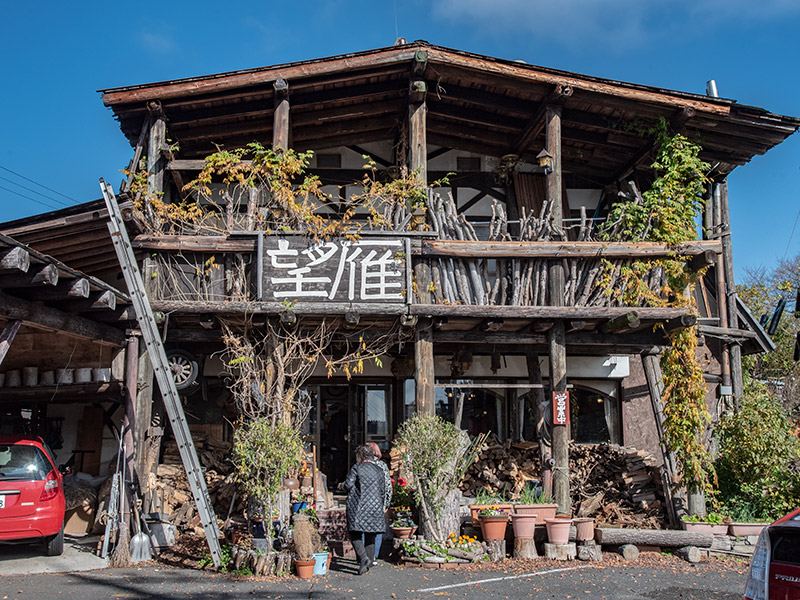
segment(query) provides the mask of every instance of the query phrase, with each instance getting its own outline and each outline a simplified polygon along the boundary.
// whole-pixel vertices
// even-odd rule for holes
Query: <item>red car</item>
[[[30,541],[38,538],[44,541],[44,552],[51,557],[63,553],[64,536],[65,498],[62,475],[56,466],[51,453],[41,438],[17,436],[0,436],[0,541]]]
[[[800,508],[763,529],[760,535],[751,563],[746,585],[745,600],[800,600]]]

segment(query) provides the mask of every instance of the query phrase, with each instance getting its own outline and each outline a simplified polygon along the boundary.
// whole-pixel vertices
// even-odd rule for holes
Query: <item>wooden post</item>
[[[726,274],[724,257],[721,253],[717,258],[715,269],[717,302],[718,306],[719,326],[726,329],[729,327],[728,312],[728,290],[726,284]],[[730,395],[731,386],[730,357],[729,346],[723,342],[722,349],[721,365],[722,389],[719,396]],[[727,226],[723,220],[723,215],[720,184],[715,182],[713,192],[715,233],[722,234]]]
[[[547,197],[552,204],[552,218],[554,228],[557,232],[561,231],[563,215],[562,210],[561,132],[561,105],[549,105],[546,110],[545,117],[547,151],[553,158],[553,169],[546,175]],[[553,491],[559,514],[571,515],[571,503],[569,485],[569,425],[554,425],[552,433],[552,450],[555,463],[553,469]],[[551,392],[565,392],[567,388],[566,365],[565,322],[559,318],[548,332],[549,354],[550,363],[549,370]],[[564,306],[564,274],[562,260],[551,261],[549,266],[548,301],[549,306]]]
[[[416,394],[416,411],[420,414],[431,416],[435,415],[435,381],[433,343],[433,328],[431,319],[424,318],[419,320],[416,332],[415,349],[415,372]]]
[[[135,433],[137,428],[136,409],[138,378],[139,344],[137,335],[132,335],[126,340],[125,359],[125,386],[123,428],[123,440],[126,451],[126,479],[132,482],[136,482],[136,475],[139,475],[137,458],[140,454],[137,447]]]
[[[718,184],[719,189],[721,217],[723,250],[722,255],[725,273],[725,284],[727,295],[728,327],[732,329],[738,329],[739,325],[737,299],[734,275],[728,194],[728,184],[727,178]],[[729,347],[730,357],[731,381],[735,406],[743,393],[743,383],[741,357],[741,346],[737,343],[731,343]]]
[[[150,125],[147,156],[148,184],[148,193],[151,197],[160,199],[164,193],[164,174],[165,162],[162,156],[161,149],[166,146],[166,119],[160,101],[153,100],[148,103],[147,107],[150,114]],[[155,212],[150,204],[146,202],[145,209],[145,215],[156,228],[160,223],[160,218]]]
[[[274,151],[287,150],[290,144],[290,119],[289,86],[287,81],[283,79],[278,79],[273,83],[274,95],[273,136],[273,141],[272,146]]]
[[[420,78],[413,78],[410,83],[409,124],[409,167],[412,172],[416,173],[417,177],[423,184],[427,184],[427,158],[426,123],[427,107],[425,97],[427,88],[424,80]]]
[[[542,385],[542,377],[538,354],[529,350],[526,354],[526,359],[529,382],[534,386],[531,391],[531,397],[532,407],[536,420],[537,435],[539,440],[540,453],[542,461],[552,453],[551,445],[552,433],[544,417],[546,402],[545,394]]]

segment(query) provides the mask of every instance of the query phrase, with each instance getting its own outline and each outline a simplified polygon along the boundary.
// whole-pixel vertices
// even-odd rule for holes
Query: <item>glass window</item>
[[[0,445],[0,481],[32,481],[43,480],[52,469],[51,465],[41,450],[34,446],[24,445]]]

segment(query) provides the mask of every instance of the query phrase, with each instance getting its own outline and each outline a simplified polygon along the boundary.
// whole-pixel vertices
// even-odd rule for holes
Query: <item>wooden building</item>
[[[404,335],[381,366],[371,365],[350,380],[317,370],[302,391],[314,401],[306,432],[322,448],[320,466],[335,480],[352,453],[340,446],[374,440],[386,448],[401,421],[415,410],[455,418],[472,434],[490,430],[503,438],[538,441],[551,393],[570,392],[571,426],[553,426],[554,488],[561,510],[568,513],[567,439],[590,443],[610,441],[658,449],[659,376],[657,356],[667,342],[664,331],[695,323],[691,309],[630,305],[604,291],[597,278],[603,264],[671,256],[673,249],[653,242],[593,242],[594,227],[621,196],[633,201],[653,180],[654,143],[645,133],[661,121],[703,145],[701,157],[713,166],[700,239],[677,249],[698,269],[711,265],[696,291],[707,360],[708,400],[741,394],[741,354],[769,350],[771,342],[735,295],[726,178],[731,171],[783,141],[800,126],[800,121],[729,100],[597,78],[415,42],[369,51],[267,67],[103,90],[102,95],[134,149],[132,169],[145,162],[150,191],[169,203],[191,198],[183,187],[204,167],[204,158],[219,148],[233,149],[255,141],[276,148],[314,151],[309,168],[334,200],[319,211],[332,214],[359,190],[366,155],[377,167],[377,177],[387,180],[408,169],[426,182],[449,179],[431,193],[422,216],[409,214],[379,231],[363,231],[358,242],[314,245],[305,238],[269,231],[258,221],[259,199],[230,202],[225,235],[145,231],[130,221],[154,309],[168,316],[165,332],[167,348],[185,350],[200,366],[201,376],[188,388],[187,413],[199,423],[223,423],[228,398],[218,353],[222,350],[220,320],[245,316],[262,322],[290,311],[300,318],[353,315],[358,326],[381,332],[400,327]],[[116,286],[121,283],[114,253],[103,234],[105,211],[100,203],[2,225],[0,231]],[[117,323],[126,323],[133,314],[117,311]],[[137,443],[159,431],[143,428]],[[658,289],[661,275],[650,273],[652,289]],[[147,397],[136,405],[148,416]],[[124,200],[131,190],[130,178],[121,191]]]

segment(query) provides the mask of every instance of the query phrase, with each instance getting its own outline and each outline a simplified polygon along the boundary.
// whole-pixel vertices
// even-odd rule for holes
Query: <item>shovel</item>
[[[130,552],[131,562],[134,563],[150,560],[152,558],[151,551],[151,541],[149,536],[142,531],[141,520],[138,507],[136,501],[132,502],[134,510],[136,523],[138,532],[130,539]]]

